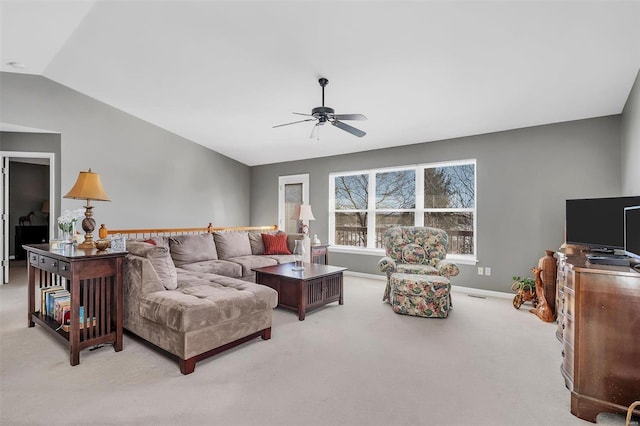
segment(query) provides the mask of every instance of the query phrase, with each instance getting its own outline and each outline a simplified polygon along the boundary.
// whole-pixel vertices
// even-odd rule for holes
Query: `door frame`
[[[0,151],[2,171],[2,197],[0,197],[0,212],[2,223],[2,228],[3,236],[0,245],[0,257],[2,272],[2,277],[0,284],[7,284],[9,281],[9,186],[10,173],[8,165],[11,158],[45,158],[49,160],[49,240],[53,240],[55,228],[55,213],[56,209],[55,190],[55,153],[47,152]],[[5,171],[5,163],[7,167]]]
[[[302,184],[302,192],[303,204],[309,204],[309,173],[303,174],[279,176],[278,181],[278,228],[284,231],[285,217],[284,218],[285,211],[285,193],[284,189],[286,184]]]

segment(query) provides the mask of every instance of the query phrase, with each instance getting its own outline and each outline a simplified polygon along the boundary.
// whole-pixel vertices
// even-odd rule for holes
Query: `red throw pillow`
[[[288,255],[293,254],[288,250],[287,239],[287,235],[288,234],[284,233],[272,235],[270,234],[262,234],[262,238],[265,248],[264,255]]]
[[[155,246],[156,244],[155,240],[154,240],[150,238],[151,239],[148,239],[144,241],[143,242],[151,244]]]

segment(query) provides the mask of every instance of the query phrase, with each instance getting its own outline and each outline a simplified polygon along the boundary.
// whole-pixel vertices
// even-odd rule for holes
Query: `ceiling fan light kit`
[[[363,137],[367,133],[340,120],[368,120],[363,114],[335,114],[335,109],[325,106],[324,88],[328,83],[328,79],[324,78],[320,78],[319,83],[322,88],[322,106],[316,107],[312,109],[311,114],[307,114],[294,112],[293,114],[307,116],[311,118],[273,126],[273,128],[281,127],[294,124],[311,121],[317,121],[312,130],[310,137],[312,139],[319,139],[319,126],[326,124],[327,122],[336,127],[358,137]]]

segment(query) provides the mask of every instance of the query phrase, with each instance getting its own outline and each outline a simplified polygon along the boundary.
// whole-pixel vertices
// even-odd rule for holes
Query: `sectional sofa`
[[[123,324],[125,329],[178,358],[182,375],[194,372],[196,362],[259,336],[266,341],[271,337],[272,310],[277,306],[277,294],[273,289],[253,282],[254,275],[250,268],[293,262],[292,249],[296,239],[301,238],[301,234],[288,235],[274,230],[265,232],[237,231],[223,231],[151,237],[128,242],[124,270],[123,300],[124,304]]]

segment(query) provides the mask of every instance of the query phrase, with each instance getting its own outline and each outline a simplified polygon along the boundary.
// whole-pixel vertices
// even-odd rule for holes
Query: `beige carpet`
[[[305,321],[299,322],[294,312],[274,310],[273,338],[269,341],[256,339],[233,350],[197,364],[194,375],[182,376],[175,361],[125,334],[123,352],[115,353],[111,346],[81,352],[80,365],[71,368],[66,348],[38,326],[27,329],[25,266],[11,269],[11,283],[0,287],[0,353],[1,371],[0,424],[5,425],[472,425],[589,425],[569,413],[570,395],[560,374],[560,345],[554,336],[555,324],[543,323],[525,309],[515,310],[508,299],[470,297],[462,293],[453,293],[454,309],[448,319],[426,319],[393,314],[389,305],[381,302],[384,282],[350,276],[345,278],[345,305],[335,303],[308,314]],[[624,416],[600,414],[598,424],[624,425]]]

